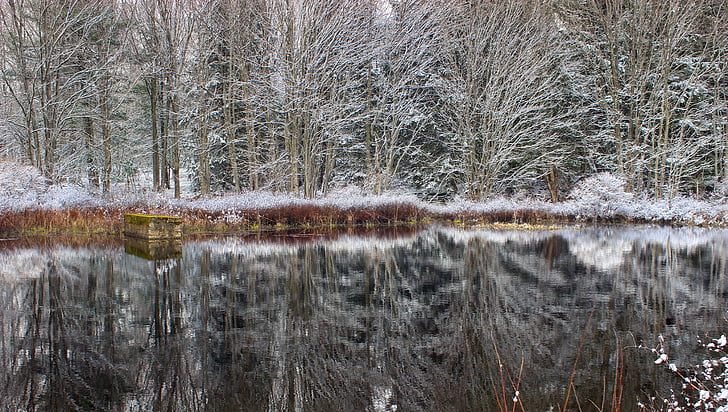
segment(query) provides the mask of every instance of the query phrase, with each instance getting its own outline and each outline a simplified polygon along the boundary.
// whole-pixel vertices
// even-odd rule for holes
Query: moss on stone
[[[124,220],[126,224],[142,226],[148,226],[154,221],[159,221],[170,224],[176,225],[182,223],[182,218],[175,216],[152,215],[140,214],[124,214]]]

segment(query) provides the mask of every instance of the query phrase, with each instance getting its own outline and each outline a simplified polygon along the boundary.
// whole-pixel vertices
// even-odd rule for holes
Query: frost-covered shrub
[[[208,198],[202,198],[188,202],[187,206],[193,209],[204,210],[215,212],[234,212],[244,210],[251,210],[277,208],[300,204],[304,200],[284,193],[265,191],[253,191],[240,194],[233,194]]]
[[[711,197],[718,200],[723,200],[728,199],[728,181],[723,180],[715,183],[713,192]]]
[[[570,192],[569,197],[574,204],[578,206],[578,213],[594,216],[609,217],[616,215],[629,215],[633,207],[634,195],[625,191],[626,181],[623,177],[612,174],[612,173],[605,172],[591,176],[580,181]]]
[[[368,193],[361,187],[356,185],[346,185],[344,186],[338,187],[331,190],[326,197],[328,199],[333,201],[338,200],[347,200],[361,198],[367,196]]]
[[[120,208],[131,208],[139,210],[151,210],[162,209],[171,207],[171,201],[174,199],[170,199],[161,193],[147,190],[146,190],[132,192],[124,191],[116,191],[107,196],[109,203]]]
[[[95,207],[104,205],[103,201],[89,193],[88,191],[81,187],[73,185],[51,185],[45,193],[38,195],[38,205],[43,209],[50,210],[81,209],[91,207]]]
[[[29,192],[40,193],[46,190],[49,184],[46,178],[44,178],[36,168],[6,161],[0,161],[0,196],[5,197],[19,197]]]
[[[37,209],[41,207],[39,203],[39,196],[47,190],[49,183],[40,173],[36,168],[31,167],[12,162],[4,161],[0,163],[0,211],[14,211],[33,208]]]
[[[67,184],[59,185],[52,185],[40,173],[37,169],[30,166],[26,166],[11,162],[0,161],[0,211],[21,211],[31,209],[49,210],[72,209],[79,209],[104,205],[103,201],[89,193],[86,189],[79,186]]]

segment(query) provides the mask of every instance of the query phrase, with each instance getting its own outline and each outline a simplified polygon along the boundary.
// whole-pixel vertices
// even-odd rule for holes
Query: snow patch
[[[0,212],[16,212],[33,209],[48,210],[58,210],[76,208],[80,209],[90,207],[104,206],[105,202],[101,199],[91,194],[85,189],[77,185],[67,184],[54,185],[41,175],[39,171],[33,167],[22,165],[12,162],[0,162]]]

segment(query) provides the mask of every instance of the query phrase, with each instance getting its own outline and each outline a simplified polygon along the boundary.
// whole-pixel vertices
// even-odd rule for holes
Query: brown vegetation
[[[575,220],[570,216],[558,216],[535,210],[522,210],[485,213],[471,212],[436,214],[412,204],[402,203],[392,203],[363,208],[341,208],[306,204],[275,207],[253,210],[242,209],[224,212],[190,208],[152,209],[131,208],[123,210],[116,208],[94,208],[75,210],[29,210],[0,214],[0,236],[19,236],[73,234],[119,235],[122,231],[124,213],[146,213],[182,216],[185,233],[249,231],[259,231],[346,227],[401,226],[438,220],[467,225],[473,224],[566,222]]]
[[[121,229],[123,212],[119,210],[102,208],[92,208],[77,210],[26,210],[18,212],[7,212],[0,215],[0,235],[4,236],[27,235],[50,235],[63,233],[106,234],[119,234]]]

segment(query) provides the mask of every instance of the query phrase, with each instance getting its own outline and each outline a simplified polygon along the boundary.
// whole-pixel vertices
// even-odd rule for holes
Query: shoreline
[[[330,205],[310,204],[294,204],[254,209],[232,208],[221,210],[186,207],[108,207],[98,206],[86,208],[48,209],[33,209],[0,212],[0,238],[15,237],[72,235],[122,237],[124,214],[132,213],[168,215],[182,217],[182,231],[187,236],[198,234],[253,233],[279,233],[289,231],[322,231],[342,229],[400,227],[424,225],[437,222],[465,228],[482,227],[494,227],[504,229],[534,229],[566,224],[652,224],[676,226],[694,226],[720,228],[728,227],[723,216],[703,217],[700,222],[688,220],[640,218],[616,213],[603,216],[556,213],[541,209],[479,210],[463,208],[459,210],[435,210],[441,205],[432,205],[431,209],[414,203],[396,202],[358,207],[338,207]]]

